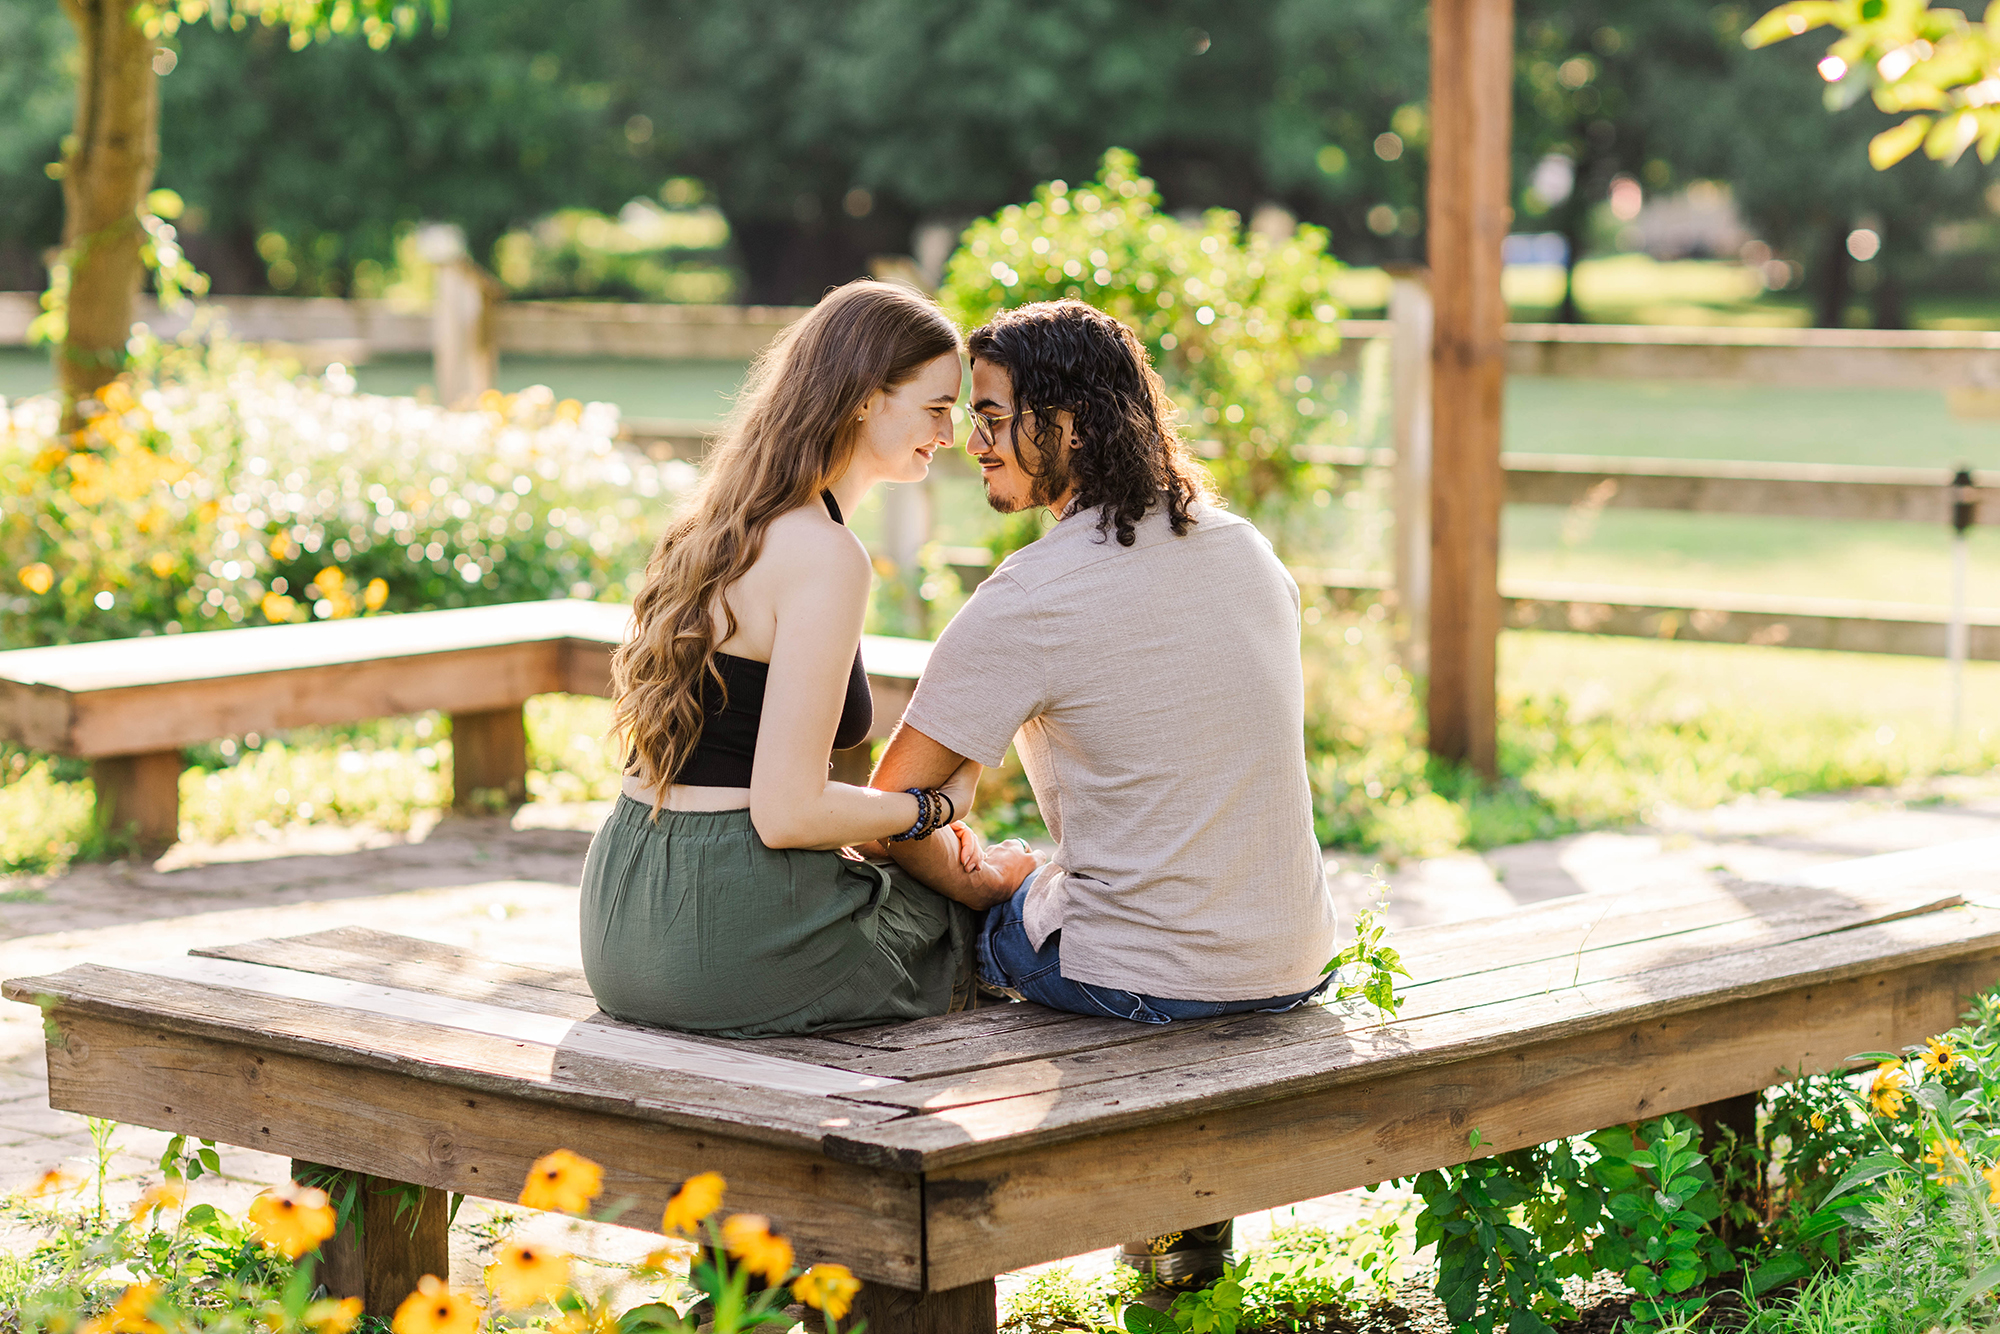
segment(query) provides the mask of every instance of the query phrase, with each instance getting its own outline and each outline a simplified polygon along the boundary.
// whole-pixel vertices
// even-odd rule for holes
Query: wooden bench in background
[[[579,973],[503,963],[430,943],[357,929],[227,945],[146,969],[87,966],[5,983],[4,995],[44,1009],[52,1107],[202,1137],[426,1187],[425,1226],[372,1227],[328,1269],[385,1316],[423,1272],[444,1273],[443,1191],[511,1200],[533,1159],[562,1146],[603,1163],[607,1198],[632,1198],[634,1220],[654,1219],[682,1179],[710,1168],[726,1175],[732,1208],[765,1213],[793,1239],[801,1259],[846,1262],[867,1282],[859,1308],[874,1334],[992,1334],[999,1272],[1638,1119],[1739,1099],[1799,1071],[1839,1068],[1852,1053],[1901,1047],[1952,1026],[1969,996],[2000,981],[2000,837],[1861,860],[1779,882],[1556,899],[1496,918],[1409,930],[1397,939],[1414,978],[1398,1021],[1316,1008],[1153,1027],[1017,1005],[810,1038],[728,1042],[639,1028],[600,1015]]]
[[[610,653],[625,635],[631,611],[626,606],[574,600],[554,600],[13,650],[0,653],[0,738],[39,750],[91,759],[101,821],[111,828],[135,827],[142,847],[161,849],[177,836],[181,748],[220,738],[435,710],[451,715],[454,799],[463,808],[475,808],[475,793],[496,791],[509,804],[523,799],[528,765],[522,703],[540,692],[608,695]],[[907,703],[930,650],[924,641],[867,636],[862,647],[875,697],[875,739],[887,735]],[[836,774],[860,782],[868,772],[865,746],[836,757]]]

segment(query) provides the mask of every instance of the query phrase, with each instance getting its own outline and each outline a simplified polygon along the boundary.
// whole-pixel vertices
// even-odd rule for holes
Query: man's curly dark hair
[[[1033,479],[1034,500],[1046,504],[1073,482],[1075,489],[1069,514],[1099,508],[1098,530],[1128,547],[1134,543],[1134,526],[1164,493],[1169,523],[1175,535],[1186,535],[1192,502],[1217,503],[1212,479],[1190,454],[1172,424],[1174,406],[1143,345],[1123,323],[1078,299],[1034,303],[1004,311],[968,336],[969,356],[1005,368],[1011,379],[1015,411],[1034,413],[1033,438],[1038,461],[1030,461],[1019,448],[1020,416],[1009,424],[1020,466]],[[1078,447],[1062,451],[1057,412],[1070,411]]]

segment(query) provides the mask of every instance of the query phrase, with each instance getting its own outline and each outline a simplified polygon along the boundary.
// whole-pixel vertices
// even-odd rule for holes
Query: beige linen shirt
[[[1138,524],[1133,547],[1098,532],[1096,509],[1070,516],[1039,540],[1006,558],[941,634],[904,718],[908,724],[961,755],[995,767],[1012,739],[1059,851],[1030,890],[1024,919],[1036,949],[1059,927],[1063,977],[1163,998],[1229,1001],[1281,996],[1311,988],[1336,948],[1335,918],[1314,833],[1305,758],[1298,589],[1256,527],[1219,509],[1201,508],[1186,536],[1175,537],[1160,503]]]

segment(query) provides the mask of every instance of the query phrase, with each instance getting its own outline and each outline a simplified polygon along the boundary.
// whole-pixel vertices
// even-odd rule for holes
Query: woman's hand
[[[957,839],[958,859],[961,868],[968,873],[976,872],[984,859],[979,837],[965,821],[959,820],[951,823],[948,827],[949,832]]]
[[[940,787],[952,803],[952,813],[955,819],[962,819],[970,815],[973,809],[981,766],[975,761],[965,760]]]

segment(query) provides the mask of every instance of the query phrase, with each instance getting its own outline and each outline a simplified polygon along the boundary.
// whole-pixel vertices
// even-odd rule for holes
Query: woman
[[[970,996],[972,914],[883,861],[864,861],[838,850],[879,840],[963,836],[959,854],[970,868],[981,854],[955,817],[970,810],[977,768],[969,764],[938,790],[885,792],[828,781],[829,752],[864,740],[872,723],[869,689],[858,651],[872,568],[864,547],[842,523],[875,484],[922,481],[935,450],[950,447],[961,373],[959,333],[931,300],[896,285],[861,280],[832,292],[758,359],[733,422],[712,450],[689,510],[659,542],[634,605],[635,634],[614,656],[614,724],[629,757],[623,794],[589,851],[582,883],[583,964],[594,995],[606,1013],[640,1022],[736,1038],[799,1033],[920,1017],[961,1007]]]

